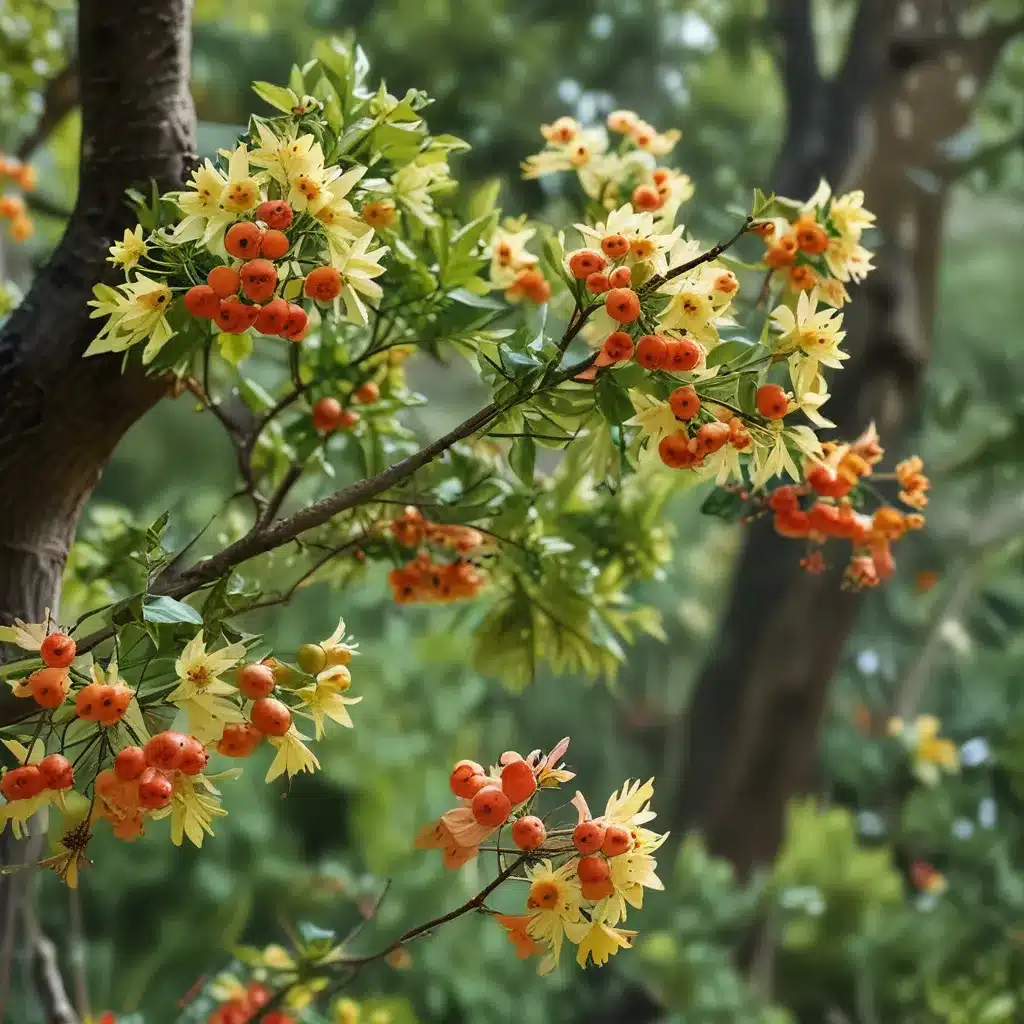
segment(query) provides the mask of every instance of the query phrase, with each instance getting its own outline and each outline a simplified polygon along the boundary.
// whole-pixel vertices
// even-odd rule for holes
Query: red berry
[[[249,723],[229,723],[225,728],[222,736],[216,745],[218,753],[230,757],[246,757],[251,755],[263,740],[263,733]]]
[[[613,824],[608,826],[606,830],[602,851],[607,857],[616,857],[628,852],[632,845],[632,838],[630,832],[622,826]]]
[[[328,433],[338,429],[343,411],[341,404],[336,398],[325,396],[317,400],[312,407],[312,421],[315,429],[320,433]]]
[[[262,239],[261,254],[264,258],[271,260],[278,260],[285,256],[291,246],[288,238],[283,231],[272,229],[265,232]]]
[[[594,883],[586,883],[581,881],[581,893],[584,899],[595,902],[599,901],[610,896],[614,893],[614,886],[610,878],[607,878],[602,881]]]
[[[788,400],[782,387],[776,384],[765,384],[758,388],[755,397],[755,402],[758,412],[767,419],[774,420],[781,419],[786,415],[788,408]]]
[[[261,203],[256,209],[256,219],[266,224],[268,228],[281,230],[287,228],[293,221],[293,212],[289,203],[283,200],[269,200]]]
[[[94,683],[86,684],[76,695],[75,699],[76,713],[79,718],[89,721],[98,720],[100,708],[100,701],[108,688],[104,684]]]
[[[580,249],[570,255],[568,262],[570,273],[577,279],[585,279],[603,270],[607,263],[607,259],[599,253],[589,249]]]
[[[278,297],[273,299],[261,308],[254,325],[255,329],[260,333],[266,335],[278,335],[284,326],[290,314],[290,306],[284,298]]]
[[[338,425],[338,430],[348,430],[354,427],[360,421],[361,417],[359,413],[349,409],[343,409],[339,418]]]
[[[129,746],[122,749],[114,758],[113,769],[118,779],[125,781],[132,781],[138,778],[147,766],[146,756],[142,748],[135,746]]]
[[[44,782],[45,788],[57,790],[70,788],[74,782],[74,778],[72,765],[68,758],[58,753],[45,756],[38,764],[38,769]]]
[[[45,782],[39,768],[34,765],[28,765],[15,768],[5,773],[0,783],[0,790],[9,802],[21,799],[29,799],[41,793],[45,787]]]
[[[219,298],[227,298],[238,293],[240,284],[240,278],[238,273],[232,268],[225,265],[214,267],[207,275],[207,284]],[[216,315],[219,308],[219,303],[217,309],[212,311],[211,318]]]
[[[621,266],[612,271],[608,277],[609,285],[613,288],[628,288],[632,280],[632,275],[629,267]]]
[[[611,287],[609,277],[603,273],[595,273],[589,275],[586,279],[586,288],[593,294],[603,294]]]
[[[634,344],[630,335],[622,331],[616,331],[609,335],[602,346],[602,350],[607,358],[613,362],[618,362],[630,359],[634,353]]]
[[[612,259],[618,259],[625,256],[629,251],[629,242],[623,235],[608,235],[603,238],[601,242],[601,248],[604,253]]]
[[[207,284],[193,286],[185,293],[184,300],[186,308],[193,317],[203,319],[213,319],[220,307],[220,298],[214,288]]]
[[[275,688],[276,682],[272,669],[268,666],[261,663],[243,665],[236,671],[236,684],[240,692],[247,698],[253,700],[270,695]]]
[[[40,655],[45,665],[51,668],[65,668],[71,665],[76,653],[76,643],[72,638],[61,632],[54,632],[46,636],[40,647]]]
[[[642,335],[636,344],[635,357],[637,362],[642,366],[651,370],[660,369],[664,366],[668,351],[668,347],[665,339],[658,335]]]
[[[472,799],[482,786],[477,784],[477,780],[486,778],[484,768],[477,762],[470,760],[462,760],[455,765],[450,775],[449,782],[451,790],[455,796],[465,799]]]
[[[115,725],[124,717],[134,695],[133,689],[124,684],[120,683],[116,685],[103,687],[104,691],[99,700],[97,719],[101,725],[108,726]]]
[[[164,807],[170,802],[173,792],[173,786],[170,779],[160,771],[152,767],[147,767],[139,778],[139,802],[141,806],[150,809],[158,809]]]
[[[608,862],[605,858],[595,855],[581,857],[577,865],[577,874],[582,884],[594,885],[606,881],[610,875],[610,870]]]
[[[588,820],[577,825],[573,832],[572,840],[575,847],[581,854],[590,854],[598,852],[603,844],[606,830],[603,824],[595,820]]]
[[[226,233],[224,241],[225,248],[230,255],[248,260],[257,257],[261,254],[261,248],[263,232],[254,222],[242,221],[232,225]]]
[[[496,828],[502,825],[507,819],[511,811],[511,802],[508,796],[495,785],[489,784],[480,789],[472,799],[471,809],[474,818],[479,824],[492,828]]]
[[[700,362],[702,355],[702,351],[699,345],[691,338],[683,338],[681,339],[668,339],[667,344],[666,358],[664,368],[671,372],[687,372],[695,368]]]
[[[374,381],[366,381],[353,391],[352,396],[352,400],[360,404],[374,404],[380,399],[380,388]]]
[[[243,264],[240,271],[241,287],[245,296],[255,302],[263,302],[272,299],[277,285],[278,279],[277,271],[273,264],[268,259],[255,259]]]
[[[47,667],[32,673],[28,678],[34,700],[43,708],[54,709],[61,706],[65,701],[68,690],[68,673],[66,668]]]
[[[301,306],[294,304],[289,304],[288,311],[288,316],[283,327],[277,332],[280,336],[293,341],[301,341],[305,336],[308,326],[308,315]]]
[[[656,210],[662,205],[662,198],[656,187],[648,185],[640,185],[633,190],[631,201],[633,206],[638,210],[649,212]]]
[[[542,820],[535,816],[525,816],[517,820],[512,827],[512,840],[518,848],[525,851],[532,851],[542,846],[546,839],[546,829]]]
[[[620,323],[626,323],[634,321],[639,317],[641,309],[639,299],[636,293],[628,288],[613,288],[607,295],[605,301],[605,309],[610,317]]]
[[[328,266],[321,266],[311,271],[305,279],[304,288],[305,295],[319,302],[330,302],[340,294],[342,286],[342,277],[336,268]]]
[[[277,737],[285,735],[289,730],[291,723],[291,712],[285,704],[276,698],[264,697],[255,701],[250,712],[250,720],[255,727],[264,734]]]
[[[529,799],[536,792],[537,786],[535,774],[532,767],[524,760],[518,760],[505,765],[501,772],[501,788],[513,805],[518,805]]]
[[[169,730],[165,730],[153,736],[145,745],[143,749],[146,765],[164,771],[169,771],[177,769],[188,744],[189,737],[182,733]]]
[[[209,755],[205,747],[199,740],[192,736],[188,736],[186,744],[177,765],[179,771],[186,775],[194,776],[200,774],[205,768],[208,762]]]
[[[678,419],[685,420],[691,420],[696,416],[701,407],[701,401],[693,387],[687,385],[676,389],[670,394],[668,399],[671,410]]]

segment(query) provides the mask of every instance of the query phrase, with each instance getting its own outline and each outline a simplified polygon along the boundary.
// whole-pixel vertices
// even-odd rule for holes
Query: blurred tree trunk
[[[97,328],[86,305],[94,282],[108,275],[107,249],[135,220],[123,197],[125,188],[154,179],[165,189],[182,183],[194,158],[194,114],[189,89],[189,70],[191,0],[137,0],[132,4],[100,0],[80,0],[77,65],[82,114],[79,194],[64,236],[21,305],[0,330],[0,588],[0,621],[40,621],[48,608],[57,615],[61,579],[80,510],[98,480],[104,463],[127,428],[160,397],[167,384],[132,373],[122,375],[119,356],[81,359]],[[0,1006],[0,1017],[22,875],[10,875],[0,882]],[[31,710],[0,686],[0,725]],[[2,853],[7,864],[19,858],[9,833],[4,833]]]
[[[838,376],[827,412],[838,424],[837,436],[853,437],[874,420],[887,447],[896,448],[915,406],[930,350],[942,234],[949,184],[942,144],[969,124],[973,104],[1007,39],[1020,25],[1007,25],[970,39],[958,35],[947,0],[860,0],[843,64],[832,79],[821,77],[811,25],[811,0],[775,0],[769,5],[780,48],[780,70],[786,90],[788,126],[772,184],[779,195],[808,198],[824,175],[836,189],[863,188],[867,206],[878,215],[877,271],[854,294],[846,316],[848,363]],[[713,654],[700,675],[689,710],[682,783],[674,825],[701,828],[713,853],[730,859],[742,875],[773,858],[781,841],[787,800],[813,785],[820,732],[829,686],[857,612],[857,595],[841,589],[842,565],[816,577],[798,568],[799,552],[763,519],[747,533]]]

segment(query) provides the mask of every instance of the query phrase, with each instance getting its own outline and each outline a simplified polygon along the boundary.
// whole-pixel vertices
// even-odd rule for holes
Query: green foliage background
[[[928,534],[902,549],[898,581],[868,598],[843,664],[823,749],[832,807],[794,806],[787,846],[772,875],[742,888],[694,842],[665,848],[666,895],[649,900],[639,947],[600,973],[563,972],[540,983],[512,955],[499,930],[467,917],[413,948],[407,969],[378,965],[358,976],[352,994],[401,997],[406,1017],[455,1022],[594,1020],[599,1007],[640,986],[658,995],[678,1024],[820,1021],[992,1024],[1024,1019],[1024,720],[1019,709],[1022,607],[1021,405],[1019,252],[1024,226],[1024,167],[1019,154],[972,173],[956,191],[945,243],[936,344],[915,440],[937,477]],[[414,831],[445,807],[447,771],[453,759],[549,745],[568,732],[582,788],[598,803],[628,775],[658,775],[658,804],[669,806],[678,780],[680,713],[711,636],[738,537],[698,516],[699,496],[682,495],[666,514],[675,554],[645,596],[663,610],[667,640],[640,639],[614,686],[542,677],[522,696],[504,691],[471,668],[463,613],[394,607],[381,580],[333,591],[316,584],[255,625],[284,649],[328,635],[343,614],[363,647],[353,672],[361,694],[356,727],[325,750],[323,774],[271,789],[255,769],[231,787],[217,837],[200,851],[174,848],[156,834],[131,847],[100,839],[81,891],[86,947],[63,952],[83,958],[93,1008],[146,1012],[146,1020],[163,1021],[196,979],[228,961],[232,945],[280,940],[286,923],[302,919],[344,930],[386,877],[393,884],[366,941],[372,944],[467,898],[478,886],[474,868],[445,874],[438,858],[411,851]],[[559,196],[518,180],[518,162],[539,146],[538,124],[572,108],[584,117],[627,105],[662,127],[682,128],[679,159],[698,184],[689,219],[703,237],[716,237],[727,205],[764,183],[781,131],[781,101],[755,0],[585,0],[563,5],[537,0],[311,0],[294,4],[197,0],[193,81],[205,151],[230,140],[251,109],[250,79],[281,80],[321,34],[352,28],[393,92],[419,86],[438,99],[430,123],[474,144],[460,167],[478,181],[501,178],[505,207],[560,214]],[[87,511],[69,575],[62,618],[71,619],[104,592],[94,542],[170,510],[181,541],[208,521],[234,469],[227,442],[185,399],[164,403],[124,439]],[[854,729],[854,708],[882,709],[925,658],[924,707],[942,716],[947,733],[981,759],[949,785],[908,795],[907,768],[892,742]],[[53,60],[51,47],[70,31],[66,6],[14,2],[0,17],[0,36],[22,40],[11,65]],[[773,1011],[732,970],[729,953],[756,915],[767,912],[778,938]],[[415,384],[431,398],[416,424],[426,435],[476,400],[460,377],[425,361],[415,369]],[[968,152],[1019,119],[1019,49],[993,84]],[[41,193],[59,203],[72,197],[76,123],[70,118],[40,161]],[[4,145],[16,142],[46,67],[9,80]],[[915,896],[905,880],[910,860],[933,862],[950,880],[945,897]],[[56,937],[68,935],[68,894],[55,881],[43,880],[42,923]],[[55,236],[59,222],[43,218],[28,257],[7,255],[7,271],[24,278]],[[822,4],[822,31],[841,25],[847,4]],[[914,584],[919,570],[937,571],[940,583],[925,594]],[[26,1003],[19,1020],[40,1020]]]

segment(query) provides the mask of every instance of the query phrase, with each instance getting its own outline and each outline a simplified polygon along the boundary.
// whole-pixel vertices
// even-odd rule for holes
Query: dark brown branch
[[[33,128],[24,138],[16,150],[17,158],[26,162],[38,148],[45,142],[67,114],[79,104],[79,80],[76,62],[73,60],[48,83],[43,95],[43,109],[37,122]]]

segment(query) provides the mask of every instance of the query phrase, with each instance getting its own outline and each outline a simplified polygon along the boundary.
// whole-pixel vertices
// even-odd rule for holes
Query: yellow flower
[[[639,120],[630,133],[633,142],[641,149],[657,157],[665,156],[674,148],[681,135],[679,131],[674,129],[666,132],[657,132],[650,124]]]
[[[568,748],[570,741],[570,737],[563,737],[537,767],[537,784],[539,788],[556,788],[562,784],[571,780],[576,777],[576,773],[566,769],[564,763],[559,763]]]
[[[823,365],[838,369],[849,354],[841,352],[839,346],[845,336],[842,326],[843,315],[833,308],[817,309],[818,298],[815,292],[801,292],[795,312],[788,306],[780,305],[771,313],[771,320],[779,335],[776,340],[777,352],[786,353],[801,349]]]
[[[136,225],[134,230],[126,229],[122,241],[114,243],[109,249],[110,255],[107,260],[117,266],[121,267],[127,271],[135,268],[148,251],[141,225]]]
[[[617,929],[596,920],[587,927],[583,922],[585,930],[574,939],[578,944],[577,962],[580,967],[586,968],[588,957],[598,966],[605,964],[609,958],[621,949],[630,947],[637,932]]]
[[[576,865],[575,858],[553,871],[550,860],[541,861],[537,866],[527,868],[527,876],[531,882],[527,904],[532,918],[526,929],[529,937],[547,946],[549,951],[540,964],[538,974],[547,974],[557,966],[563,940],[567,932],[567,927],[579,922],[581,918],[580,906],[581,894],[575,871]]]
[[[862,190],[856,190],[835,199],[829,210],[829,217],[835,227],[843,237],[855,242],[859,240],[864,230],[871,228],[875,221],[875,214],[863,208],[864,194]]]
[[[180,846],[186,836],[196,847],[201,847],[205,834],[213,835],[212,821],[214,817],[224,816],[228,812],[221,807],[218,792],[204,775],[188,776],[178,772],[174,779],[172,801],[168,809],[155,812],[154,818],[162,817],[169,813],[171,818],[171,838],[174,845]]]
[[[249,153],[249,162],[256,166],[265,168],[271,178],[283,185],[289,185],[291,180],[316,167],[318,152],[321,165],[324,159],[314,136],[309,134],[294,137],[286,135],[281,137],[276,136],[267,125],[261,123],[256,125],[261,145]]]
[[[27,623],[16,617],[12,626],[0,626],[0,642],[15,644],[23,649],[31,651],[39,651],[41,645],[47,634],[50,621],[50,611],[48,607],[44,612],[43,621],[39,623]]]
[[[343,618],[339,618],[338,624],[332,634],[318,645],[325,651],[328,668],[335,664],[346,665],[353,655],[358,655],[359,643],[346,640],[346,626]]]
[[[791,379],[794,391],[787,411],[802,410],[810,421],[819,427],[830,428],[836,425],[828,420],[820,414],[820,409],[830,397],[824,377],[819,373],[817,360],[804,357],[800,354],[795,354],[788,360]]]
[[[219,677],[222,673],[235,666],[245,654],[245,645],[233,644],[215,652],[207,652],[201,629],[184,649],[175,662],[175,671],[181,682],[168,696],[169,701],[176,704],[186,712],[190,732],[203,743],[213,742],[220,738],[226,723],[245,721],[239,706],[227,698],[237,695],[236,688]]]
[[[874,267],[871,261],[873,253],[848,237],[830,239],[825,255],[826,262],[832,275],[842,282],[851,281],[858,282],[863,280]]]
[[[650,802],[654,794],[654,778],[644,782],[626,780],[621,790],[615,791],[608,799],[603,819],[608,823],[618,824],[631,828],[638,827],[654,819],[657,815],[650,808]]]
[[[314,754],[301,742],[308,738],[299,733],[293,724],[285,735],[280,737],[267,737],[270,744],[277,748],[277,752],[264,780],[269,783],[286,772],[289,778],[301,772],[314,772],[320,768],[320,763]]]
[[[668,403],[636,390],[630,389],[629,394],[636,414],[623,425],[638,427],[641,444],[646,439],[646,446],[640,448],[638,462],[642,467],[659,464],[658,446],[665,436],[675,433],[680,429],[680,425]]]
[[[607,150],[608,142],[606,134],[600,130],[582,130],[571,142],[548,145],[541,153],[529,156],[521,166],[524,179],[531,179],[557,172],[584,168]]]
[[[249,175],[249,156],[245,143],[240,143],[236,149],[230,154],[227,179],[219,198],[220,209],[230,215],[229,220],[235,216],[253,209],[261,201],[258,181]]]
[[[439,220],[433,211],[433,203],[432,192],[448,185],[449,171],[447,163],[443,161],[427,164],[409,164],[399,169],[391,178],[391,190],[397,203],[402,206],[425,226],[431,227],[439,225]]]
[[[176,226],[169,239],[174,243],[181,243],[202,238],[205,245],[217,232],[216,227],[208,228],[211,219],[228,223],[231,218],[226,216],[219,204],[228,180],[207,158],[202,165],[193,171],[188,190],[169,193],[167,198],[173,200],[186,217]]]
[[[348,249],[336,249],[332,244],[330,252],[331,262],[342,275],[342,289],[337,302],[344,303],[346,318],[349,322],[364,326],[369,322],[364,298],[375,304],[382,298],[383,291],[374,279],[384,273],[385,269],[379,262],[389,250],[385,245],[367,253],[372,236],[370,231],[358,237]]]
[[[346,197],[366,172],[366,168],[358,166],[327,181],[314,200],[308,202],[308,212],[319,221],[330,239],[335,238],[335,244],[346,244],[360,235],[372,232],[372,228],[359,217]]]
[[[149,339],[143,354],[143,363],[149,363],[174,334],[165,315],[173,296],[166,284],[138,274],[136,280],[124,284],[115,289],[103,284],[96,285],[93,290],[94,298],[87,303],[94,308],[90,318],[108,316],[107,322],[85,352],[85,356],[124,350],[141,341]]]
[[[676,292],[659,318],[659,325],[664,330],[680,331],[706,346],[713,346],[717,344],[719,337],[716,321],[718,312],[706,286],[701,285],[699,278]]]
[[[526,250],[526,243],[535,235],[535,230],[528,228],[513,230],[497,227],[491,239],[490,248],[491,259],[489,281],[492,287],[506,289],[513,283],[519,271],[534,266],[538,261],[538,257]]]
[[[322,670],[314,684],[298,690],[296,694],[308,709],[315,726],[315,737],[318,741],[324,734],[324,719],[328,718],[347,728],[353,728],[353,723],[346,706],[359,703],[363,697],[347,698],[341,695],[349,687],[349,671],[343,664]]]
[[[959,755],[956,745],[950,740],[939,736],[941,726],[939,720],[931,715],[920,715],[909,728],[902,728],[896,733],[912,755],[914,773],[924,785],[933,786],[939,782],[942,773],[953,774],[959,771]],[[890,733],[893,727],[891,722]]]
[[[331,1020],[332,1024],[359,1024],[360,1020],[360,1009],[358,1003],[349,998],[345,997],[338,1000],[333,1007]]]

